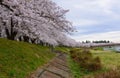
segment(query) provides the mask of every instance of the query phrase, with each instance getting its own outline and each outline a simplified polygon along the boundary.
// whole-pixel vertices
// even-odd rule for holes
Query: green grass
[[[54,49],[57,51],[61,51],[61,52],[69,54],[69,52],[71,48],[67,47],[61,47],[59,46]]]
[[[120,66],[120,53],[117,53],[113,51],[101,51],[97,50],[99,51],[92,51],[93,55],[95,56],[99,56],[104,67],[108,69],[113,68],[117,68],[115,67]]]
[[[101,60],[103,68],[101,68],[103,69],[95,72],[91,72],[84,70],[83,71],[81,67],[80,69],[80,66],[78,64],[71,60],[71,58],[69,58],[69,63],[71,70],[71,71],[74,77],[75,75],[75,78],[83,78],[83,77],[87,78],[91,77],[89,78],[94,78],[92,77],[96,74],[98,74],[111,70],[109,69],[113,69],[119,66],[120,66],[120,53],[118,53],[111,51],[113,52],[109,51],[95,50],[91,50],[92,53],[94,57],[99,56]]]
[[[31,72],[35,71],[38,67],[42,66],[55,56],[56,55],[52,53],[48,47],[38,46],[40,45],[31,44],[23,42],[11,41],[12,40],[2,39],[0,37],[0,78],[24,78],[30,74]]]
[[[103,51],[103,48],[101,47],[95,47],[91,49],[98,51],[99,49],[99,51]]]

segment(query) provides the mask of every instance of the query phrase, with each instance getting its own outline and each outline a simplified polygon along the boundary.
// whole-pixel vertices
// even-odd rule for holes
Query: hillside
[[[24,78],[30,74],[30,73],[34,71],[39,67],[43,65],[48,62],[48,61],[54,57],[54,55],[51,51],[50,53],[50,49],[47,47],[45,47],[37,45],[27,43],[23,42],[11,41],[12,40],[2,39],[0,37],[0,78]]]

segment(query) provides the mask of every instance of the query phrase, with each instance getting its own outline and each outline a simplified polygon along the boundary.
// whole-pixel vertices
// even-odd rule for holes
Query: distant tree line
[[[85,40],[87,41],[82,41],[82,43],[111,43],[111,41],[107,40],[97,40],[93,41]]]
[[[106,40],[102,40],[98,41],[92,41],[92,43],[110,43],[112,41]]]

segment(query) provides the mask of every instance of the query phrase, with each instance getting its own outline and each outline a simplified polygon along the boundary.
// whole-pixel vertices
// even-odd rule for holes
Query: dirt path
[[[72,78],[70,74],[70,71],[67,63],[68,63],[67,59],[67,55],[66,54],[58,53],[57,55],[52,61],[42,68],[37,70],[30,78]]]

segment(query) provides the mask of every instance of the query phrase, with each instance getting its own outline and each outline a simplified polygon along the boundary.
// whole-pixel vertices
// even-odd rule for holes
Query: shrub
[[[70,51],[71,57],[72,59],[80,65],[80,67],[85,69],[89,71],[95,71],[101,69],[102,65],[101,67],[101,62],[99,57],[93,58],[92,53],[89,53],[91,52],[87,49],[79,50],[80,49],[75,49]]]
[[[97,58],[92,59],[87,62],[86,63],[86,67],[84,67],[90,71],[95,71],[101,69],[101,63],[99,57],[95,57]]]
[[[71,51],[70,49],[70,54],[73,59],[77,59],[79,57],[77,57],[79,53],[81,50],[79,49],[72,49]]]

